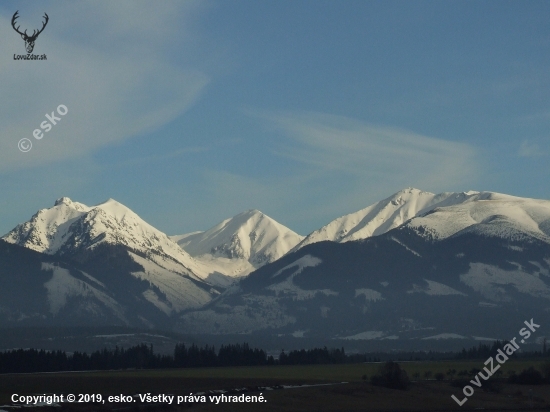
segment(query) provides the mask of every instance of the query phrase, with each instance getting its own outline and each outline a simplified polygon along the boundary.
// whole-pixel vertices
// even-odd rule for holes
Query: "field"
[[[373,386],[361,378],[365,375],[369,377],[376,373],[380,365],[375,363],[334,365],[281,366],[183,369],[110,371],[75,373],[48,373],[0,375],[0,404],[9,405],[12,394],[26,395],[39,394],[101,394],[104,401],[111,395],[157,394],[176,395],[173,404],[163,403],[144,405],[138,401],[129,403],[100,403],[62,404],[62,408],[24,408],[28,411],[35,409],[44,412],[49,409],[86,411],[101,410],[127,410],[268,411],[355,411],[366,410],[397,411],[450,410],[482,408],[496,410],[550,410],[550,385],[528,386],[507,384],[495,377],[490,378],[491,383],[496,383],[497,392],[484,392],[482,387],[460,408],[451,398],[452,393],[461,400],[464,396],[461,387],[451,387],[448,381],[435,381],[432,376],[439,372],[445,373],[450,369],[460,370],[482,369],[483,361],[400,362],[414,382],[408,391],[395,390]],[[232,390],[242,388],[249,388],[243,395],[248,396],[262,394],[265,399],[264,403],[225,403],[216,405],[209,402],[206,394],[207,402],[183,402],[178,406],[174,404],[178,396],[186,396],[212,390]],[[518,372],[530,366],[538,366],[541,362],[510,360],[502,368],[505,376],[512,370]],[[325,385],[282,389],[276,387],[297,385]],[[244,392],[234,392],[238,396]]]

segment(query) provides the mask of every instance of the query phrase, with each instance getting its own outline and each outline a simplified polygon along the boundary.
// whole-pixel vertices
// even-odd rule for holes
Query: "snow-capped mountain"
[[[460,233],[471,232],[483,235],[515,240],[535,238],[550,244],[550,201],[517,197],[493,192],[472,192],[459,204],[449,205],[443,207],[439,204],[427,211],[420,211],[417,217],[406,225],[433,240],[441,240]]]
[[[52,208],[39,211],[30,220],[16,227],[0,240],[0,325],[127,325],[135,327],[169,328],[188,333],[227,334],[253,333],[269,340],[279,336],[311,338],[315,341],[377,342],[386,350],[388,345],[408,347],[412,341],[422,345],[442,339],[510,338],[524,320],[534,318],[542,324],[550,324],[550,200],[527,199],[491,192],[444,193],[437,195],[408,188],[357,213],[341,217],[305,239],[256,210],[248,211],[226,220],[207,231],[169,237],[114,200],[91,207],[61,197]],[[238,276],[241,282],[229,285]]]
[[[180,315],[177,328],[198,333],[255,333],[274,337],[283,335],[315,339],[335,339],[349,341],[378,342],[380,348],[418,343],[419,347],[437,339],[475,339],[482,337],[508,340],[527,319],[536,318],[542,324],[550,324],[550,201],[520,198],[489,192],[470,192],[461,194],[445,194],[435,208],[416,206],[418,215],[387,232],[358,241],[334,242],[316,242],[305,246],[254,272],[203,308]],[[429,195],[418,194],[418,198],[429,199]],[[401,212],[388,214],[396,219]],[[422,204],[434,204],[432,199]]]
[[[0,327],[49,326],[129,326],[143,328],[170,328],[172,323],[171,315],[181,310],[200,306],[211,299],[210,286],[187,277],[155,267],[155,272],[150,271],[150,264],[146,261],[142,267],[125,247],[104,243],[89,251],[86,260],[81,254],[78,261],[66,256],[65,260],[0,240]]]
[[[256,269],[281,257],[301,241],[303,237],[259,211],[255,210],[249,210],[230,218],[226,219],[205,232],[195,232],[183,235],[171,236],[171,239],[198,261],[212,270],[209,279],[215,278],[216,273],[225,275],[232,278],[244,276]]]
[[[334,220],[328,224],[310,234],[299,243],[293,250],[297,250],[309,244],[328,240],[336,242],[344,242],[363,239],[385,233],[401,225],[408,220],[418,215],[438,207],[442,207],[461,203],[479,192],[471,192],[455,193],[451,192],[436,194],[413,188],[407,188],[396,193],[387,198],[356,212],[345,215]]]
[[[105,202],[93,207],[89,207],[65,197],[57,200],[52,208],[40,210],[28,221],[16,227],[1,239],[42,253],[62,256],[66,254],[74,254],[84,250],[91,250],[103,243],[125,246],[133,250],[152,253],[169,258],[189,268],[194,265],[193,259],[163,233],[144,221],[130,209],[113,199],[109,199]]]
[[[120,269],[120,273],[130,273],[133,277],[147,281],[152,287],[143,292],[143,297],[166,315],[186,309],[203,305],[219,292],[203,279],[209,274],[202,264],[198,263],[163,233],[147,223],[127,207],[112,199],[93,207],[74,202],[65,197],[57,200],[52,208],[40,210],[28,221],[19,225],[3,237],[5,241],[42,253],[91,265],[93,259],[104,259],[103,253],[112,253],[114,248],[122,248],[131,260],[131,264],[126,260]]]

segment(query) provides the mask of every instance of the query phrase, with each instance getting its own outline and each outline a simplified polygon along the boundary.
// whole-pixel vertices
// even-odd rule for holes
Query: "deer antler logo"
[[[12,26],[17,33],[19,33],[25,42],[26,49],[29,54],[33,52],[35,42],[39,34],[43,31],[47,24],[49,20],[48,14],[44,13],[45,22],[43,22],[43,26],[39,31],[34,30],[31,36],[27,35],[27,30],[24,32],[19,31],[19,26],[15,28],[16,20],[18,17],[18,11],[12,16]]]

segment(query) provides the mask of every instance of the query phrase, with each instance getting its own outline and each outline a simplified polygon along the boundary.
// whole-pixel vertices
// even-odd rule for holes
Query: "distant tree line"
[[[328,350],[325,346],[323,349],[318,348],[307,350],[299,350],[292,351],[286,354],[283,350],[279,356],[278,363],[282,365],[314,364],[334,364],[345,363],[349,360],[345,353],[344,348]],[[360,355],[361,361],[364,361],[364,355]]]
[[[0,373],[18,373],[41,372],[72,371],[97,370],[140,368],[157,368],[170,367],[174,364],[172,356],[154,354],[152,346],[142,344],[126,349],[117,347],[113,350],[105,349],[96,351],[89,354],[75,351],[72,355],[62,351],[50,351],[31,349],[19,349],[0,353]]]
[[[473,346],[468,350],[464,348],[456,355],[455,359],[486,359],[491,356],[495,356],[499,349],[503,350],[504,346],[510,342],[497,340],[490,345],[480,343],[477,347]],[[550,352],[547,348],[547,344],[546,339],[544,339],[542,349],[541,351],[528,351],[514,352],[511,357],[531,358],[550,357]]]
[[[31,349],[22,349],[0,352],[0,373],[20,373],[93,370],[178,368],[197,367],[273,365],[321,364],[365,361],[365,355],[355,355],[347,356],[343,349],[335,349],[319,348],[307,350],[296,350],[286,353],[282,351],[277,360],[263,350],[249,347],[248,343],[223,345],[216,351],[214,346],[204,346],[177,344],[173,356],[167,355],[155,354],[152,345],[141,344],[127,349],[121,348],[98,350],[90,354],[79,352],[68,354],[62,351],[51,351]]]
[[[242,344],[222,345],[217,353],[214,346],[209,346],[199,347],[194,344],[188,347],[183,344],[177,344],[174,351],[173,363],[172,367],[202,367],[225,366],[249,366],[258,365],[275,364],[274,356],[267,356],[266,352],[260,349],[254,348],[250,348],[246,342]]]
[[[486,359],[491,356],[493,356],[497,353],[498,349],[501,349],[509,342],[497,340],[492,343],[492,345],[479,343],[478,347],[474,346],[468,349],[463,348],[456,356],[457,359]]]
[[[31,349],[22,349],[0,352],[0,373],[22,373],[68,371],[127,369],[148,369],[171,368],[273,365],[333,364],[388,361],[395,360],[474,359],[485,359],[492,356],[508,342],[495,341],[492,345],[484,344],[456,353],[424,352],[412,352],[364,354],[346,354],[344,348],[338,349],[319,348],[304,350],[281,351],[277,359],[260,349],[250,347],[247,343],[222,345],[218,351],[212,346],[204,346],[177,344],[172,355],[155,354],[152,345],[141,344],[127,349],[119,348],[99,350],[91,353],[75,352],[71,354],[61,351],[50,351]],[[541,352],[524,352],[516,356],[524,357],[538,357],[550,355],[545,346]]]

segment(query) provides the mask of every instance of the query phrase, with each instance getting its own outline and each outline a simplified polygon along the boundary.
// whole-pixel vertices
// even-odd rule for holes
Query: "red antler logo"
[[[27,30],[24,32],[19,31],[19,26],[15,28],[16,20],[19,17],[17,12],[13,15],[12,22],[12,26],[17,33],[19,33],[25,42],[25,46],[28,54],[32,53],[34,47],[35,41],[39,34],[43,31],[47,24],[49,20],[49,16],[45,13],[44,17],[46,22],[43,22],[43,26],[38,32],[34,30],[31,36],[27,35]]]

